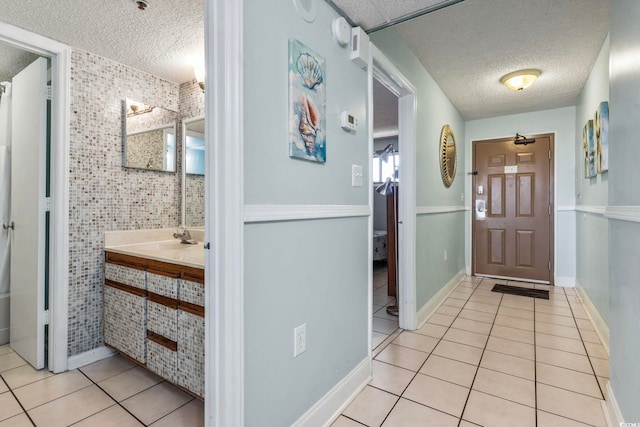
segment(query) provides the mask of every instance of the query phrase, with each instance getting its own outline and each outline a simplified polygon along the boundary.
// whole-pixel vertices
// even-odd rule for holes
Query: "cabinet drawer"
[[[165,274],[158,274],[161,272],[156,272],[150,269],[147,272],[147,290],[156,294],[175,299],[178,299],[178,281],[177,274],[172,276]]]
[[[141,289],[146,289],[145,276],[145,272],[142,270],[131,268],[120,265],[109,263],[105,263],[105,279],[111,281]]]
[[[174,349],[167,348],[164,343],[155,342],[163,340],[155,340],[152,332],[147,339],[147,368],[167,380],[173,383],[176,383],[177,377],[177,351]]]
[[[179,300],[187,302],[204,308],[205,304],[204,285],[190,280],[180,279],[180,285]]]
[[[177,300],[173,307],[165,305],[154,300],[154,295],[150,293],[147,303],[147,329],[173,341],[177,341]]]

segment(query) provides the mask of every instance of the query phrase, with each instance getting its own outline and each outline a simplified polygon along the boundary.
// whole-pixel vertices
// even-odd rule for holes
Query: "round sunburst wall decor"
[[[439,150],[440,158],[440,166],[442,178],[445,187],[450,187],[455,177],[457,162],[456,146],[454,132],[448,124],[443,126],[441,133]]]

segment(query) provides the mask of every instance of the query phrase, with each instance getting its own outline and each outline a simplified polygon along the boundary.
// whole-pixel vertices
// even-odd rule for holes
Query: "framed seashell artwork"
[[[293,158],[297,158],[322,163],[326,162],[326,115],[325,60],[318,54],[296,39],[289,39],[289,156]]]

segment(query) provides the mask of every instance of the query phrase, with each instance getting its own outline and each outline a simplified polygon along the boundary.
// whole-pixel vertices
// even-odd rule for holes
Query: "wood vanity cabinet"
[[[199,397],[204,397],[204,269],[106,251],[105,257],[104,308],[104,339],[106,344],[139,363],[160,376]]]

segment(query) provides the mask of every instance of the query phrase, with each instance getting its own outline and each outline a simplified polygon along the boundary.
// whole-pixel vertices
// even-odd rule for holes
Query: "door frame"
[[[49,352],[48,369],[55,373],[66,371],[68,363],[68,263],[69,254],[68,231],[69,192],[68,171],[68,148],[70,116],[69,112],[70,98],[70,68],[71,48],[63,44],[40,35],[0,21],[0,41],[51,59],[52,75],[51,149],[50,172],[51,194],[50,200],[49,293]],[[44,234],[39,239],[44,239]]]
[[[398,275],[397,288],[402,299],[398,301],[399,311],[399,327],[408,330],[415,330],[417,326],[416,291],[416,141],[417,88],[402,73],[374,44],[370,43],[371,56],[368,69],[368,108],[369,130],[369,166],[373,160],[373,79],[376,79],[398,97],[399,116],[398,121],[398,141],[401,164],[399,168],[399,182],[402,182],[402,189],[399,193],[398,202],[398,261],[397,265]],[[370,167],[368,184],[370,190],[369,194],[370,220],[368,233],[369,241],[369,311],[372,312],[372,252],[371,247],[373,228],[373,175]],[[369,312],[369,340],[371,340],[372,325],[371,314]]]
[[[555,146],[556,132],[538,132],[536,133],[527,133],[528,137],[533,139],[548,136],[550,139],[550,149],[551,153],[550,166],[549,188],[552,193],[550,200],[552,215],[550,216],[549,243],[550,258],[552,263],[551,267],[549,285],[555,285],[555,275],[557,262],[556,257],[556,234],[555,225],[557,220],[556,197],[557,199],[556,176],[556,159]],[[475,191],[474,182],[475,176],[472,174],[469,175],[470,202],[470,212],[469,219],[471,223],[469,228],[470,232],[469,246],[470,252],[470,271],[471,275],[475,276],[475,253],[474,249],[475,243]],[[513,135],[506,136],[476,139],[470,141],[471,145],[471,169],[475,171],[476,149],[476,142],[481,142],[508,139],[514,139]],[[528,282],[537,282],[530,280]]]
[[[205,254],[205,317],[205,426],[243,426],[245,409],[244,362],[244,173],[243,163],[244,114],[243,99],[243,64],[244,0],[205,0],[205,54],[206,84],[205,101],[205,168],[205,243],[211,247]]]

